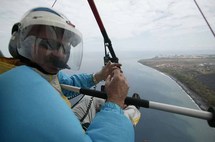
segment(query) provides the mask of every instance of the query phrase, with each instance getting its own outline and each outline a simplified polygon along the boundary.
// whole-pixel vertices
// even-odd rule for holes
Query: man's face
[[[44,25],[31,25],[33,26],[29,26],[22,29],[22,32],[20,32],[20,48],[18,49],[20,54],[21,55],[26,58],[37,64],[48,73],[52,74],[56,74],[59,70],[67,68],[68,70],[71,66],[74,69],[78,69],[80,66],[82,58],[83,48],[81,34],[79,33],[75,30],[69,30],[57,27]],[[70,62],[67,61],[70,59]]]
[[[49,73],[54,74],[59,73],[57,72],[63,68],[64,67],[60,67],[66,64],[67,59],[66,59],[67,57],[65,53],[64,49],[61,44],[55,41],[51,41],[54,43],[51,43],[47,40],[46,39],[42,39],[38,38],[37,40],[36,38],[35,44],[32,51],[32,60],[45,70],[45,71]]]

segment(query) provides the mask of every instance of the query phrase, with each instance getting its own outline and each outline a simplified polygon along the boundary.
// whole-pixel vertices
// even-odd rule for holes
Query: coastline
[[[174,77],[168,74],[157,69],[150,66],[147,67],[149,67],[154,69],[161,73],[165,74],[166,75],[176,82],[187,94],[191,99],[199,108],[200,109],[206,111],[208,110],[209,106],[205,100],[201,98],[201,97],[190,89],[184,84],[180,81]],[[138,62],[140,63],[143,65],[148,66],[146,65],[141,63],[142,62]]]
[[[190,97],[198,107],[202,110],[207,111],[207,110],[209,107],[209,106],[206,102],[206,101],[202,99],[199,95],[194,92],[181,82],[174,77],[165,73],[164,74],[168,76],[178,84]]]

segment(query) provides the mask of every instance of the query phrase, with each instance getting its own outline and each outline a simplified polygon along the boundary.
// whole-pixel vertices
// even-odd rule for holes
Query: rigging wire
[[[57,1],[58,0],[55,0],[52,6],[53,9],[54,6]]]
[[[215,34],[209,23],[206,18],[198,4],[196,0],[194,0],[194,2],[196,5],[198,9],[203,17],[209,28],[214,37],[215,37]]]

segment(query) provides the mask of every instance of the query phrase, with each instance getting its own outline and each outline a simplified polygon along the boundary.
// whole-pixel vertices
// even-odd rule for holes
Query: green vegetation
[[[139,62],[147,66],[154,68],[171,76],[182,83],[190,90],[202,98],[202,99],[207,105],[211,105],[215,106],[215,55],[209,55],[207,56],[185,56],[163,57],[157,57],[150,59],[145,59],[139,60]],[[195,102],[195,98],[190,94],[191,96],[194,100]],[[201,104],[196,103],[200,106]]]

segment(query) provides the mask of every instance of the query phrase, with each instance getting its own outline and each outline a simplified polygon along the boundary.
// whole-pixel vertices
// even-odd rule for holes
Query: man
[[[124,142],[134,141],[134,132],[132,124],[125,116],[122,110],[128,91],[128,84],[123,74],[119,68],[120,64],[110,64],[96,74],[84,74],[69,76],[60,71],[65,68],[79,68],[82,57],[82,38],[80,33],[70,21],[61,14],[50,8],[38,7],[27,12],[24,17],[19,23],[15,24],[12,30],[12,36],[9,45],[9,50],[14,59],[1,58],[1,67],[5,68],[1,71],[0,80],[0,111],[1,115],[0,120],[0,142],[25,141],[37,142],[40,141],[70,141],[81,142],[102,141],[107,142],[111,141]],[[105,79],[106,81],[105,85],[108,98],[86,132],[83,131],[79,121],[64,100],[68,101],[64,94],[71,95],[75,93],[60,89],[60,83],[78,86],[79,87],[92,87],[96,82]]]

